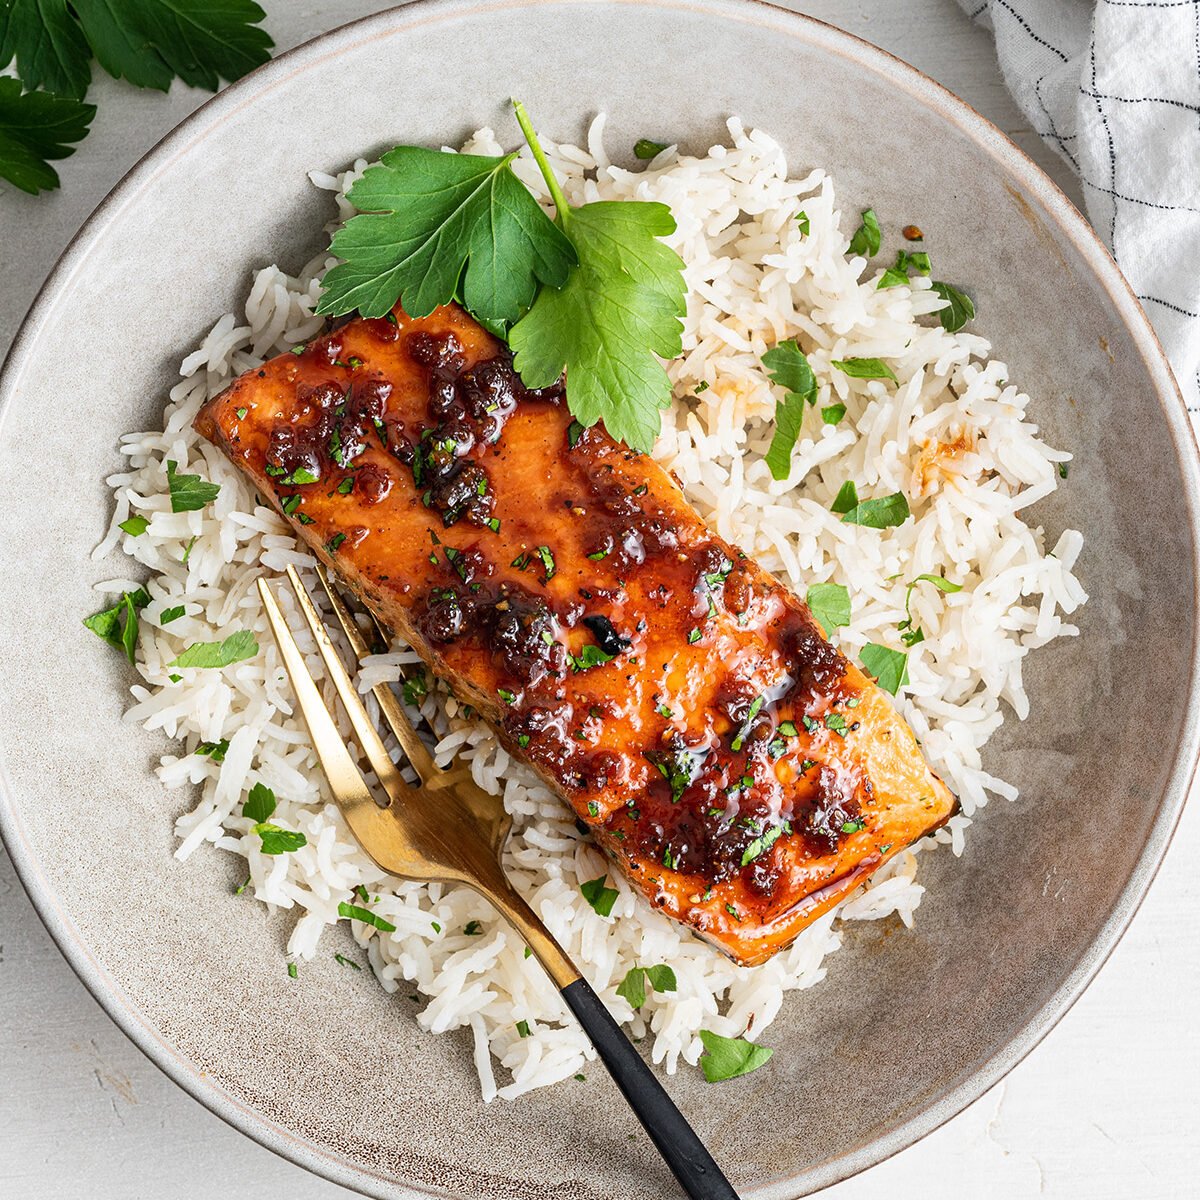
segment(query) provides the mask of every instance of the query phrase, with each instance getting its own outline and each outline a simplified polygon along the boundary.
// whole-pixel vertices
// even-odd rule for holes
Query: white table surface
[[[977,1103],[913,1148],[824,1194],[832,1200],[854,1200],[881,1195],[928,1200],[996,1200],[1033,1196],[1144,1199],[1200,1196],[1200,1004],[1200,884],[1200,809],[1193,805],[1143,909],[1092,988],[1027,1060]],[[228,1127],[161,1074],[118,1030],[79,983],[45,931],[0,850],[0,1196],[23,1200],[228,1199],[272,1196],[300,1200],[348,1200],[352,1193],[294,1167]],[[7,189],[0,194],[0,350],[5,349],[36,290],[74,230],[135,160],[205,97],[177,86],[166,99],[101,77],[88,98],[100,104],[92,134],[61,168],[62,191],[33,199]],[[792,5],[871,40],[931,74],[1012,135],[1079,202],[1068,172],[1031,131],[1003,87],[988,36],[970,24],[952,0],[822,0]],[[386,4],[364,0],[264,0],[270,30],[281,49]]]

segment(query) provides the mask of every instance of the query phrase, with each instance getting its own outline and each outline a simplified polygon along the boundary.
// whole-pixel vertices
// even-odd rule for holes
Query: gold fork
[[[377,802],[338,730],[265,578],[257,581],[272,631],[333,796],[363,851],[385,872],[402,879],[462,883],[481,893],[514,927],[552,979],[667,1164],[692,1200],[737,1200],[736,1193],[681,1112],[537,914],[507,880],[500,857],[512,823],[500,799],[476,785],[465,762],[439,769],[387,683],[373,687],[382,715],[419,779],[418,785],[407,784],[375,728],[309,594],[292,567],[285,572],[358,742],[386,797]],[[359,661],[370,651],[359,626],[323,567],[317,566],[318,577],[351,648]]]

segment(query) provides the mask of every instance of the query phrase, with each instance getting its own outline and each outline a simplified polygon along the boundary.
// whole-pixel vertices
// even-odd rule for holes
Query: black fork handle
[[[737,1194],[688,1122],[586,980],[579,978],[562,989],[561,994],[591,1040],[610,1074],[663,1158],[691,1200],[738,1200]]]

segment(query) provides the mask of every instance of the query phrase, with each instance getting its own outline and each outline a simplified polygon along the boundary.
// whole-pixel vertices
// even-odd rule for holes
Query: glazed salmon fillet
[[[505,347],[455,306],[419,318],[360,319],[245,374],[203,408],[195,422],[282,512],[303,541],[494,728],[506,749],[554,789],[646,900],[744,964],[762,963],[860,884],[887,859],[949,819],[956,801],[923,759],[913,734],[882,691],[828,642],[804,603],[747,556],[709,530],[670,475],[652,460],[571,419],[561,389],[523,389]]]

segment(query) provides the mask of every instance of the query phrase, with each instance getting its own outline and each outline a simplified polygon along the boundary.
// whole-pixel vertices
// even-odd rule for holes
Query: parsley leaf
[[[278,805],[273,790],[261,783],[256,783],[250,790],[246,801],[243,807],[243,816],[257,824],[268,821]]]
[[[668,144],[660,143],[642,137],[635,143],[634,150],[635,157],[644,161],[651,160],[668,148]]]
[[[785,398],[777,404],[775,416],[775,431],[765,459],[774,479],[782,480],[787,478],[790,468],[790,457],[799,434],[805,406],[815,404],[817,393],[817,382],[808,360],[794,340],[788,340],[773,347],[763,355],[762,362],[773,382],[787,390]]]
[[[707,1030],[700,1030],[699,1035],[707,1053],[701,1057],[700,1061],[707,1083],[719,1082],[752,1072],[766,1063],[773,1054],[773,1049],[755,1045],[742,1038],[727,1038]]]
[[[80,26],[68,8],[66,0],[7,0],[0,9],[0,66],[5,66],[15,57],[18,77],[28,88],[42,88],[57,95],[82,100],[91,81],[91,52]]]
[[[221,668],[256,656],[259,650],[255,637],[250,631],[240,630],[219,642],[201,642],[192,644],[168,665],[183,668]]]
[[[216,498],[220,491],[220,485],[206,482],[198,474],[177,474],[177,464],[169,459],[166,464],[172,512],[177,513],[200,510]]]
[[[613,906],[619,894],[617,890],[605,886],[606,875],[594,879],[580,884],[578,889],[597,914],[603,917],[611,916]]]
[[[842,518],[843,523],[851,524],[880,529],[898,526],[911,515],[907,500],[903,493],[895,493],[888,496],[865,501],[856,504],[845,512]]]
[[[939,310],[937,314],[943,329],[949,332],[956,332],[976,315],[974,305],[969,296],[951,285],[940,281],[934,281],[931,288],[947,303],[947,307]]]
[[[832,583],[818,583],[810,586],[807,591],[806,602],[813,616],[822,627],[827,635],[835,628],[849,625],[851,616],[851,604],[848,590],[845,586]]]
[[[869,379],[879,379],[886,378],[896,381],[897,377],[889,366],[878,358],[864,358],[852,357],[845,360],[832,360],[830,364],[852,378]]]
[[[141,536],[148,529],[149,522],[146,517],[139,515],[133,515],[126,520],[119,523],[118,527],[124,532],[133,537]]]
[[[217,742],[201,742],[194,751],[195,756],[208,757],[214,762],[219,764],[223,762],[229,746],[229,738],[223,738]]]
[[[517,103],[516,115],[554,200],[558,225],[574,247],[578,263],[561,288],[542,288],[528,313],[512,327],[509,343],[515,354],[514,365],[527,388],[550,387],[566,370],[568,408],[585,427],[602,420],[609,434],[637,450],[650,451],[661,427],[660,411],[671,406],[671,384],[658,358],[669,359],[681,353],[686,291],[681,258],[659,240],[675,231],[675,220],[666,204],[635,201],[602,201],[570,208],[550,168],[523,107]]]
[[[881,290],[909,283],[909,270],[915,270],[918,274],[925,275],[930,273],[931,267],[928,253],[921,251],[911,253],[905,250],[899,250],[895,266],[886,270],[876,285],[876,290]]]
[[[111,607],[84,619],[82,624],[109,644],[124,651],[132,665],[135,661],[135,656],[138,627],[138,612],[150,602],[150,598],[144,589],[138,587],[135,591],[124,593],[119,601]]]
[[[821,412],[823,422],[827,424],[834,425],[838,424],[845,415],[846,411],[846,405],[839,403],[833,405],[822,407]]]
[[[746,847],[741,858],[741,866],[745,867],[768,851],[785,831],[784,825],[775,825],[767,828]]]
[[[255,825],[253,832],[259,836],[262,853],[269,855],[276,855],[293,852],[307,845],[307,839],[303,833],[283,829],[270,823],[260,823]]]
[[[567,655],[574,673],[580,672],[609,662],[616,656],[603,650],[600,646],[588,643],[581,647],[580,655]]]
[[[677,990],[677,981],[674,971],[669,965],[660,964],[655,966],[631,968],[617,989],[617,994],[628,1001],[634,1010],[640,1009],[646,1000],[646,984],[648,981],[654,991],[663,992],[673,992]]]
[[[81,103],[76,100],[39,91],[22,92],[21,84],[15,79],[0,76],[0,176],[27,193],[36,194],[43,189],[49,190],[59,187],[59,175],[47,163],[69,157],[75,151],[72,144],[84,139],[96,111],[95,106]],[[5,58],[3,47],[4,17],[0,14],[0,62]]]
[[[900,687],[908,683],[907,661],[906,654],[874,643],[867,643],[860,652],[860,660],[869,673],[875,677],[879,686],[895,696]]]
[[[339,315],[357,308],[365,317],[383,317],[399,299],[410,315],[423,316],[461,294],[467,310],[491,323],[513,322],[533,303],[539,282],[561,289],[576,258],[573,246],[510,169],[516,154],[494,157],[445,153],[402,145],[385,154],[380,164],[367,170],[348,192],[348,200],[360,211],[334,236],[331,251],[344,260],[325,276],[325,290],[316,312]]]
[[[831,506],[831,511],[836,514],[845,514],[850,512],[858,506],[857,488],[853,480],[848,480],[840,488]]]
[[[365,924],[370,925],[384,932],[395,932],[396,926],[378,915],[362,907],[344,902],[340,902],[338,906],[338,913],[340,917],[357,920]],[[435,924],[438,932],[440,932],[440,927]]]
[[[848,253],[870,257],[878,253],[881,245],[881,231],[877,216],[872,208],[862,211],[862,222],[852,237],[848,247]]]

